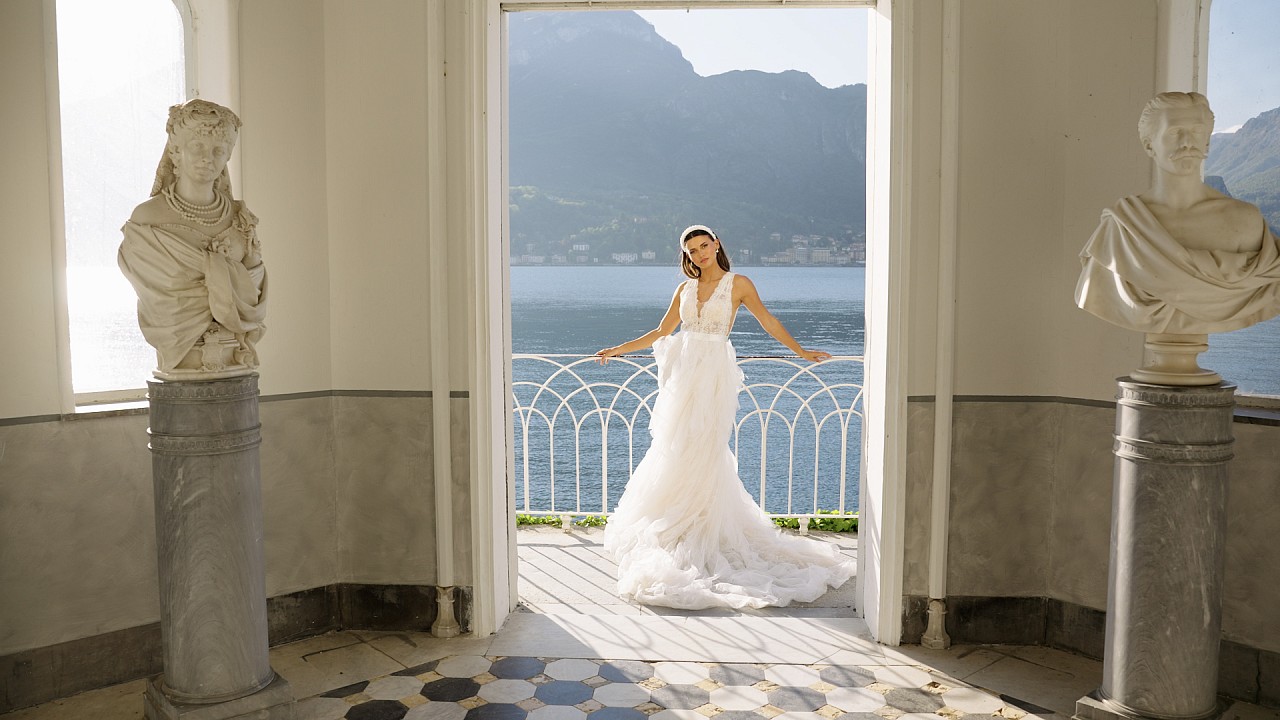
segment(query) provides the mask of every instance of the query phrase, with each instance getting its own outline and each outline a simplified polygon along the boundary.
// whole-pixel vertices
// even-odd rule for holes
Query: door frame
[[[910,167],[910,115],[906,82],[909,75],[910,16],[916,0],[812,1],[786,3],[790,7],[866,7],[873,12],[869,23],[867,192],[868,228],[866,415],[864,426],[864,478],[860,490],[858,607],[876,641],[895,646],[901,641],[905,513],[908,345],[909,173],[894,170]],[[483,0],[470,6],[463,43],[469,64],[470,148],[475,236],[471,244],[474,273],[475,341],[471,375],[470,452],[473,603],[473,630],[478,637],[497,631],[517,603],[513,491],[514,465],[512,420],[509,406],[511,363],[507,202],[507,33],[506,12],[531,10],[646,9],[673,4],[630,0]],[[733,2],[732,7],[777,7],[777,0]],[[728,3],[687,0],[678,7],[725,7]]]

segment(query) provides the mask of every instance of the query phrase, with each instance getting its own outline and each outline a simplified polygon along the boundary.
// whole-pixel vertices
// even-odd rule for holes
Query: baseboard
[[[159,674],[163,670],[161,636],[159,622],[0,656],[0,714],[91,690]],[[269,644],[273,646],[340,629],[428,631],[438,612],[435,586],[403,585],[334,584],[269,598],[267,602]],[[472,594],[470,588],[455,588],[455,604],[464,633],[470,630]]]
[[[1100,661],[1105,649],[1106,612],[1053,598],[953,596],[947,598],[946,630],[954,644],[1041,645],[1069,651]],[[1225,638],[1220,643],[1219,695],[1280,709],[1280,653],[1252,647]],[[929,598],[922,596],[905,596],[902,643],[919,644],[926,625],[925,613]]]

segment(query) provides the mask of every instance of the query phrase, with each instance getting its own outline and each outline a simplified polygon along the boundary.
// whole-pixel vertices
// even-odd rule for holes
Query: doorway
[[[508,60],[508,11],[566,7],[565,3],[489,3],[486,21],[472,27],[482,37],[487,68],[482,74],[485,103],[504,111],[482,115],[489,147],[501,147],[502,153],[488,153],[483,160],[487,169],[485,214],[488,240],[478,260],[488,269],[486,288],[476,290],[487,335],[481,341],[487,362],[478,369],[487,382],[479,383],[472,428],[495,441],[490,444],[477,443],[474,452],[484,455],[491,483],[481,483],[475,498],[476,582],[476,632],[491,632],[517,603],[517,553],[512,503],[518,494],[516,486],[515,423],[505,400],[511,396],[512,321],[510,311],[512,285],[510,219],[507,208],[509,176]],[[882,537],[886,517],[898,512],[896,496],[884,499],[886,458],[892,475],[900,471],[900,459],[880,442],[867,449],[864,473],[870,477],[860,485],[864,538],[868,529],[875,533],[860,560],[858,596],[874,595],[874,603],[857,603],[870,622],[880,615],[881,594],[898,605],[884,616],[899,619],[901,598],[885,591],[879,576],[882,566],[901,574],[901,562],[892,562],[893,552],[901,553],[900,539]],[[868,409],[864,436],[881,436],[884,427],[904,421],[905,395],[884,381],[887,375],[896,387],[903,379],[870,363],[887,364],[888,354],[873,340],[868,346],[867,385],[879,377],[885,390],[875,395]],[[887,74],[888,8],[877,8],[869,38],[880,41],[881,54],[871,53],[877,74]],[[867,176],[873,179],[888,177],[887,138],[868,145]],[[871,267],[868,271],[868,295],[887,294],[894,285],[889,274]],[[869,264],[875,264],[877,236],[887,246],[887,229],[871,226],[868,235]],[[877,102],[873,77],[868,128],[876,122],[875,112],[888,113],[888,101]],[[881,202],[888,209],[887,194],[868,190],[868,209]],[[594,2],[594,8],[627,9],[628,3]],[[828,3],[840,7],[874,7],[876,3]],[[891,345],[893,332],[886,334],[881,347]],[[880,265],[888,260],[882,247]],[[868,570],[877,578],[867,584]],[[868,319],[874,328],[875,312]],[[896,479],[886,484],[895,488]],[[895,405],[901,400],[902,412]]]

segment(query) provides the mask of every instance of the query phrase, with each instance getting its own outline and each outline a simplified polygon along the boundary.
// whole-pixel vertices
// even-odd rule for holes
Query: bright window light
[[[58,78],[60,97],[68,302],[73,392],[82,403],[86,394],[143,388],[155,365],[155,352],[143,339],[136,321],[136,296],[116,265],[116,253],[122,237],[120,229],[135,207],[149,196],[154,174],[166,144],[165,125],[168,107],[186,100],[183,21],[172,0],[57,0]]]

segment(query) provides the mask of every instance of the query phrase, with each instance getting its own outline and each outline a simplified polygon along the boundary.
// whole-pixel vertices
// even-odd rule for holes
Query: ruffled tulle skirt
[[[781,532],[744,489],[729,444],[743,378],[732,344],[725,337],[684,331],[654,343],[660,387],[650,422],[652,445],[634,472],[605,530],[605,548],[619,563],[618,594],[641,603],[688,609],[717,607],[754,608],[812,601],[852,577],[856,563],[840,554],[835,545]]]

